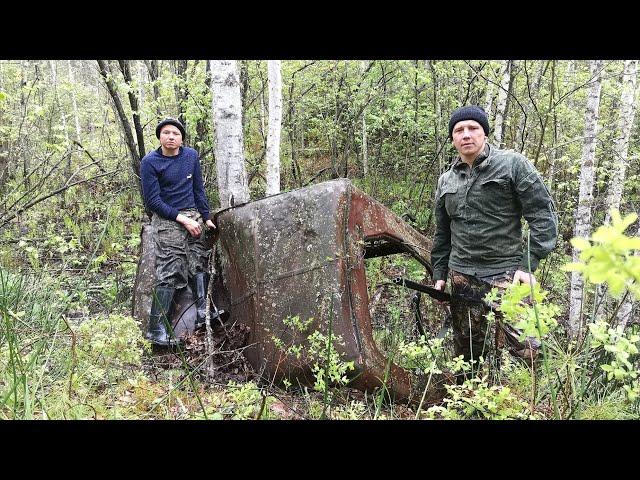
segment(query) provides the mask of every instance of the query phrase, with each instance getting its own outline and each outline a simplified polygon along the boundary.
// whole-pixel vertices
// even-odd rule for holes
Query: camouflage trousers
[[[200,237],[196,238],[191,235],[183,225],[174,220],[165,219],[154,213],[152,217],[151,224],[155,232],[154,238],[156,251],[155,267],[156,271],[156,286],[163,287],[183,288],[187,286],[189,278],[200,272],[206,272],[210,246],[208,240],[210,229],[204,225],[200,213],[196,210],[189,210],[180,211],[180,213],[198,222],[202,230]]]
[[[462,299],[452,299],[451,306],[451,320],[454,337],[455,355],[463,355],[465,360],[476,359],[481,356],[487,358],[489,347],[488,340],[492,337],[491,332],[488,328],[487,314],[490,310],[487,306],[479,302],[467,302]],[[479,278],[450,270],[452,296],[460,295],[469,299],[482,300],[487,293],[494,287],[503,290],[511,283],[514,272],[508,271],[504,273],[487,277]],[[538,355],[540,344],[535,338],[528,337],[523,341],[519,340],[521,332],[504,321],[500,321],[499,312],[496,312],[495,341],[496,350],[502,349],[506,345],[510,353],[530,363],[534,361]]]

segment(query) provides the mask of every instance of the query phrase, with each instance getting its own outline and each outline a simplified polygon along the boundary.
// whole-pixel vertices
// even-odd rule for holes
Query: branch
[[[72,140],[72,144],[73,143],[79,147],[93,162],[97,165],[101,172],[105,173],[106,171],[103,167],[100,161],[95,159],[87,149],[81,144],[77,141],[76,140]]]
[[[119,170],[113,170],[113,171],[104,173],[90,178],[78,181],[68,185],[66,185],[52,192],[29,203],[22,207],[14,213],[8,217],[4,218],[0,224],[0,228],[2,228],[8,223],[22,213],[33,206],[45,200],[66,190],[71,187],[102,177],[116,173]]]

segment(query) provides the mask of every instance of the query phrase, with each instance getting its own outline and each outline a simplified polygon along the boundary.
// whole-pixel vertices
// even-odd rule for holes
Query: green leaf
[[[562,270],[567,271],[576,271],[580,272],[584,270],[586,264],[574,262],[570,262],[561,267]]]
[[[570,241],[573,246],[578,250],[585,250],[591,247],[591,245],[589,241],[583,238],[579,237],[575,237],[570,240]]]

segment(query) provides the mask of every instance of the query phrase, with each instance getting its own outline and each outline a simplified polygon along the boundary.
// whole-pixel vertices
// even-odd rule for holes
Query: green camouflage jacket
[[[522,216],[528,221],[530,232],[530,259],[532,272],[537,268],[539,260],[547,256],[556,244],[558,219],[555,206],[549,192],[535,168],[523,155],[511,150],[501,150],[488,143],[484,151],[475,160],[472,169],[458,157],[449,170],[440,176],[437,187],[435,205],[436,230],[431,255],[434,272],[434,281],[446,280],[449,268],[470,275],[479,276],[490,275],[517,269],[529,271],[526,240],[522,238]]]

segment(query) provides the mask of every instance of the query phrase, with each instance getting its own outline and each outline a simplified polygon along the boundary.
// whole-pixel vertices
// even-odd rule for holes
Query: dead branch
[[[4,228],[9,222],[25,211],[34,206],[49,198],[65,191],[69,188],[102,177],[116,173],[119,170],[113,170],[113,171],[100,174],[90,178],[78,181],[68,185],[66,185],[54,191],[27,204],[9,216],[2,219],[0,225],[0,229]]]

